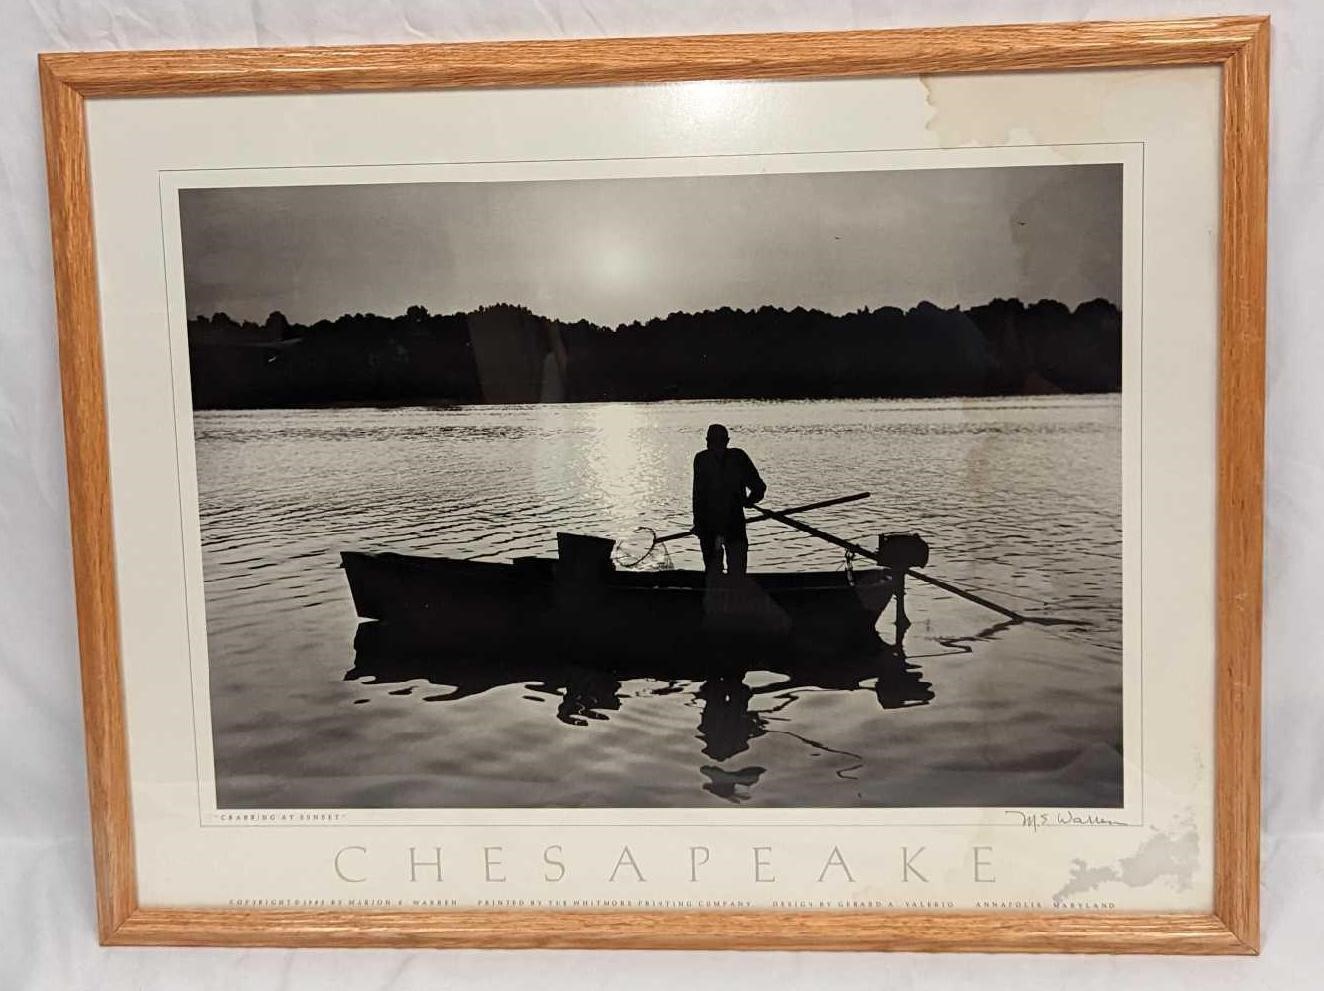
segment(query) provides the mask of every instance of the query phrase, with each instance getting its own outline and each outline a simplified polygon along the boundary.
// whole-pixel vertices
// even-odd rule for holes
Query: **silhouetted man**
[[[727,574],[742,575],[746,572],[748,547],[744,515],[745,508],[754,505],[765,496],[766,486],[749,456],[742,449],[729,447],[729,433],[723,425],[713,423],[706,431],[707,448],[695,455],[693,467],[693,530],[699,539],[707,573],[711,575],[722,573],[724,556]]]

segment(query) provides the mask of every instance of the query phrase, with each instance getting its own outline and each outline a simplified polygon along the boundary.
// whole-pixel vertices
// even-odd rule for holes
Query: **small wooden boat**
[[[914,536],[880,538],[878,557],[894,566],[839,571],[707,576],[698,570],[622,571],[612,564],[610,539],[558,533],[558,558],[521,557],[507,563],[382,553],[343,551],[341,558],[358,616],[387,626],[395,638],[479,654],[519,646],[591,656],[623,655],[663,659],[698,653],[733,657],[772,651],[835,655],[878,645],[876,626],[884,608],[896,601],[897,642],[905,631],[904,590],[906,567],[927,561],[927,546]]]

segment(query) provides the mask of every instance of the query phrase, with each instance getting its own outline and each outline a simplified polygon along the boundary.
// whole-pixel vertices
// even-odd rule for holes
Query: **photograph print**
[[[183,188],[178,192],[206,618],[208,700],[217,809],[1123,807],[1122,398],[1123,167],[1116,163],[642,177]]]

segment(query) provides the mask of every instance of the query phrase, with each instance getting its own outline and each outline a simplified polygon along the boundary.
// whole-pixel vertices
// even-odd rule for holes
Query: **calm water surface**
[[[1121,801],[1121,434],[1118,396],[803,403],[701,402],[411,409],[205,411],[195,414],[218,801],[223,807],[692,806],[740,803],[783,806],[1116,805]],[[918,531],[933,546],[929,572],[1030,613],[1078,619],[1061,626],[1001,625],[999,615],[912,581],[906,663],[798,679],[755,669],[742,682],[614,681],[561,664],[472,695],[463,691],[476,666],[462,657],[395,663],[355,653],[356,619],[337,557],[342,549],[389,550],[494,560],[554,551],[557,529],[622,537],[644,524],[662,531],[687,528],[691,459],[710,421],[724,422],[761,468],[773,508],[868,489],[873,499],[815,513],[813,523],[866,544],[879,532]],[[770,522],[751,526],[751,571],[843,568],[843,552]],[[696,542],[671,544],[676,567],[700,567]]]

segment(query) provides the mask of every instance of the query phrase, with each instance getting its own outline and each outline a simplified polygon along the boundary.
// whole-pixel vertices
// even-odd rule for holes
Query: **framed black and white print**
[[[1231,20],[953,29],[899,32],[285,51],[74,54],[43,57],[102,932],[106,942],[349,945],[792,946],[921,949],[1254,952],[1255,922],[1265,21]]]

